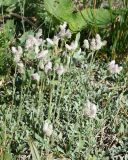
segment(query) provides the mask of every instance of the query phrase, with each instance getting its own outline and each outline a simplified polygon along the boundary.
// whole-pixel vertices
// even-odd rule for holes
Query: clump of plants
[[[6,95],[2,92],[0,93],[2,98],[4,94],[4,97],[0,105],[1,116],[0,114],[1,132],[0,142],[1,150],[1,157],[4,159],[49,159],[63,158],[70,159],[110,159],[114,158],[118,155],[126,159],[127,140],[126,136],[127,130],[127,86],[128,80],[126,75],[125,75],[127,68],[125,64],[118,64],[113,60],[107,64],[103,61],[101,62],[95,59],[97,52],[105,46],[107,42],[101,38],[98,33],[91,39],[86,38],[80,47],[80,34],[79,32],[74,39],[71,32],[67,27],[67,23],[65,22],[59,26],[59,31],[51,38],[44,39],[40,28],[36,33],[31,32],[22,36],[18,44],[12,45],[11,49],[15,70],[11,81],[6,86],[6,92],[11,96],[7,102],[6,99]],[[125,146],[123,150],[123,156],[121,147],[122,143]]]
[[[105,46],[107,42],[106,41],[102,41],[100,35],[98,34],[97,33],[96,37],[89,40],[85,39],[83,43],[82,49],[79,45],[80,33],[77,34],[75,40],[71,41],[70,43],[72,34],[70,30],[66,28],[68,23],[64,22],[64,24],[60,26],[60,30],[52,39],[48,38],[44,39],[42,37],[42,32],[41,28],[35,35],[33,34],[28,35],[26,41],[25,39],[25,44],[23,47],[19,46],[15,47],[13,45],[12,50],[13,56],[17,71],[21,74],[26,75],[26,73],[33,73],[33,81],[37,76],[37,81],[41,81],[39,77],[42,75],[38,75],[38,73],[42,74],[43,77],[47,77],[49,74],[51,78],[53,78],[57,79],[60,78],[70,67],[70,66],[74,65],[78,62],[82,61],[84,59],[84,55],[83,52],[86,51],[93,57],[94,56],[96,51],[100,50],[103,46]],[[22,40],[22,37],[19,39]],[[58,78],[57,77],[58,74]]]

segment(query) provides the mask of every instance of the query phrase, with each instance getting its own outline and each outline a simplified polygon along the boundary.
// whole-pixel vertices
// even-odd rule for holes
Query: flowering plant
[[[79,45],[80,34],[78,33],[76,36],[75,40],[73,40],[69,45],[69,38],[70,40],[72,35],[71,30],[67,29],[67,24],[65,21],[64,24],[59,26],[60,30],[59,31],[52,39],[50,38],[43,39],[42,36],[42,31],[40,28],[38,31],[35,35],[28,35],[27,40],[26,38],[25,46],[21,47],[22,46],[18,46],[18,50],[17,48],[13,46],[12,48],[12,52],[14,57],[14,62],[16,63],[18,70],[21,74],[25,73],[25,70],[32,70],[32,76],[31,74],[32,79],[39,81],[40,79],[40,75],[37,76],[37,74],[41,74],[42,73],[47,75],[56,74],[60,77],[64,74],[73,62],[73,59],[79,59],[79,57],[84,56],[82,53],[83,52]],[[100,49],[106,44],[106,41],[102,41],[100,35],[98,34],[97,33],[96,37],[89,41],[86,38],[84,41],[83,48],[87,50],[87,49],[93,52],[94,52]],[[40,70],[40,73],[36,73],[39,72]]]

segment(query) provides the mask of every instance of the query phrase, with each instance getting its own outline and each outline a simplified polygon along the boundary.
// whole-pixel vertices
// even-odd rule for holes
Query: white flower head
[[[120,72],[123,68],[118,66],[118,64],[115,64],[115,60],[112,60],[108,65],[108,69],[110,73],[114,74],[115,72],[115,74],[118,73],[116,74],[120,73]]]
[[[15,54],[17,53],[17,51],[16,47],[12,47],[12,53]]]
[[[51,136],[53,132],[53,128],[52,124],[50,124],[47,122],[45,122],[43,126],[43,131],[46,135],[46,136],[50,137]]]
[[[63,25],[60,25],[60,30],[65,30],[67,26],[67,22],[64,22]]]
[[[54,43],[52,39],[48,38],[46,39],[49,45],[54,46]]]
[[[70,45],[66,44],[65,45],[66,49],[68,50],[72,50],[72,47]]]
[[[17,63],[20,61],[23,51],[21,47],[22,46],[18,46],[18,49],[15,48],[17,47],[12,47],[12,52],[14,55],[14,61]]]
[[[67,24],[65,21],[63,25],[60,25],[60,29],[59,36],[62,38],[71,38],[71,33],[69,29],[66,30]]]
[[[58,36],[54,36],[54,38],[52,39],[48,38],[46,39],[49,45],[52,46],[58,46],[58,43],[60,38]]]
[[[55,68],[55,70],[60,77],[65,71],[65,67],[64,69],[63,65],[59,65],[57,64]]]
[[[39,54],[38,52],[37,58],[40,59],[45,59],[46,58],[48,54],[48,50],[42,50]]]
[[[96,50],[99,50],[100,49],[107,44],[107,41],[106,40],[102,41],[100,35],[98,34],[96,34]]]
[[[76,50],[78,46],[78,42],[76,41],[75,41],[71,43],[71,45],[66,44],[65,47],[70,51],[75,51]]]
[[[68,28],[65,32],[65,37],[69,39],[71,38],[71,34],[72,35],[70,30]]]
[[[60,38],[69,38],[67,39],[71,38],[71,34],[72,35],[69,29],[67,30],[61,30],[59,33]]]
[[[108,65],[112,67],[113,66],[115,65],[115,60],[112,60]]]
[[[51,61],[47,62],[47,63],[44,68],[45,72],[46,73],[51,70],[52,70],[52,62]]]
[[[91,103],[88,99],[84,106],[83,113],[84,111],[84,115],[86,115],[91,118],[95,118],[96,116],[97,110],[97,106],[93,103]]]
[[[34,80],[38,82],[40,81],[40,77],[38,73],[35,73],[31,75],[32,80]]]
[[[29,35],[27,40],[26,41],[25,47],[27,50],[32,49],[34,45],[38,43],[36,38],[32,35]]]
[[[96,49],[96,40],[93,38],[90,43],[90,49],[93,51],[97,50]]]
[[[103,44],[101,40],[101,38],[99,34],[96,34],[96,40],[95,38],[96,44],[96,48],[94,49],[99,50],[101,49]]]
[[[99,34],[96,34],[96,42],[101,42],[101,38]]]
[[[41,38],[37,37],[32,36],[34,35],[29,35],[27,40],[26,41],[25,47],[27,50],[32,49],[33,49],[34,45],[36,47],[39,47],[42,43],[43,42]],[[38,49],[36,48],[34,48],[36,53],[38,52]]]
[[[102,42],[100,41],[98,42],[96,42],[96,46],[95,50],[100,50],[102,47]]]
[[[85,38],[83,46],[85,49],[89,49],[89,41],[86,39]]]
[[[101,49],[102,47],[106,45],[107,41],[102,41],[100,35],[98,34],[96,34],[96,37],[91,40],[90,45],[90,49],[93,51],[97,51]]]
[[[17,50],[16,47],[12,47],[12,52],[14,55],[19,54],[20,56],[23,52],[21,45],[20,47],[19,45]]]

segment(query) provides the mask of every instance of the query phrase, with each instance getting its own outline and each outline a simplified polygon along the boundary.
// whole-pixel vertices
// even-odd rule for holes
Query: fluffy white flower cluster
[[[45,73],[46,73],[51,70],[52,70],[52,62],[50,61],[46,63],[45,68],[44,67]]]
[[[71,38],[71,34],[72,35],[69,29],[66,29],[67,25],[67,22],[64,22],[64,24],[59,26],[60,30],[58,34],[57,35],[53,37],[53,39],[48,38],[46,39],[49,45],[54,46],[58,46],[59,40],[62,39],[67,39]]]
[[[14,55],[14,60],[16,63],[20,62],[20,61],[23,51],[21,47],[22,46],[18,46],[18,50],[16,47],[12,47],[12,52]]]
[[[14,56],[14,61],[17,65],[17,66],[19,73],[23,74],[24,72],[24,68],[25,68],[23,63],[22,63],[21,59],[23,52],[22,47],[20,46],[17,47],[19,48],[13,47],[12,48],[12,52]]]
[[[66,30],[67,25],[67,21],[66,23],[65,21],[63,25],[60,25],[60,32],[58,34],[60,38],[69,38],[67,39],[71,38],[71,34],[72,35],[69,29]]]
[[[59,76],[60,77],[63,73],[64,75],[64,73],[66,70],[62,64],[58,65],[60,64],[56,64],[55,69],[55,70]]]
[[[108,65],[108,69],[110,73],[114,74],[118,73],[116,74],[120,73],[120,72],[123,68],[118,66],[118,64],[115,64],[115,60],[112,60]]]
[[[57,35],[52,38],[54,39],[47,38],[46,40],[49,45],[54,47],[55,45],[57,48],[60,39],[67,39],[71,38],[71,34],[72,35],[69,29],[66,29],[67,25],[67,24],[65,21],[64,24],[59,26],[60,30],[58,34]]]
[[[58,75],[59,76],[61,76],[65,71],[65,69],[63,65],[61,64],[55,64],[51,59],[51,48],[49,49],[50,46],[54,47],[58,47],[59,40],[62,38],[70,38],[71,36],[71,32],[68,30],[66,30],[67,23],[66,22],[62,25],[60,25],[60,30],[59,34],[58,34],[52,38],[54,39],[46,38],[48,39],[44,40],[41,38],[42,34],[42,30],[40,28],[39,31],[34,35],[28,35],[28,37],[25,44],[25,54],[23,55],[23,50],[21,46],[18,46],[18,48],[14,47],[12,47],[12,52],[14,56],[14,60],[17,65],[17,66],[19,69],[17,70],[21,73],[24,73],[25,68],[23,63],[22,60],[22,56],[26,55],[29,59],[31,56],[31,52],[33,57],[39,62],[39,69],[44,70],[44,71],[46,74],[50,71],[54,70]],[[40,81],[40,75],[37,73],[33,73],[31,76],[32,80],[34,80],[38,82]],[[33,53],[35,53],[34,57],[33,54]]]
[[[84,41],[83,47],[86,49],[90,49],[91,51],[95,51],[99,50],[104,46],[105,46],[107,42],[105,41],[106,40],[102,41],[100,35],[98,34],[96,34],[96,37],[91,40],[89,44],[89,42],[86,38]]]
[[[65,46],[67,49],[67,50],[71,51],[75,51],[76,50],[78,46],[78,42],[76,41],[74,41],[70,44],[72,45],[65,44]]]
[[[53,46],[57,46],[58,48],[59,39],[61,39],[57,36],[53,36],[55,37],[52,39],[48,38],[46,39],[49,45]]]
[[[32,80],[34,80],[38,82],[40,81],[40,77],[38,73],[35,73],[31,75]]]
[[[26,41],[26,45],[25,46],[26,50],[32,50],[34,48],[35,49],[35,53],[38,54],[39,50],[39,46],[41,45],[43,41],[42,38],[40,38],[42,35],[42,31],[40,28],[39,30],[36,34],[35,36],[31,35],[29,35],[27,40]]]
[[[45,122],[43,126],[43,131],[46,136],[50,137],[51,136],[53,132],[53,128],[52,124],[50,124],[47,122]]]

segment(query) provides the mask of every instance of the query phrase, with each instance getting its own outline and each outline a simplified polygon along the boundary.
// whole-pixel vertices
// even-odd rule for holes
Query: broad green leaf
[[[86,27],[87,27],[88,24],[95,25],[101,27],[107,27],[105,26],[111,23],[111,15],[109,11],[110,10],[104,9],[90,9],[90,8],[79,11],[76,13],[73,12],[74,8],[73,9],[73,4],[71,0],[44,0],[44,5],[46,9],[50,14],[56,18],[61,21],[66,21],[69,25],[70,29],[75,32],[79,31]]]

